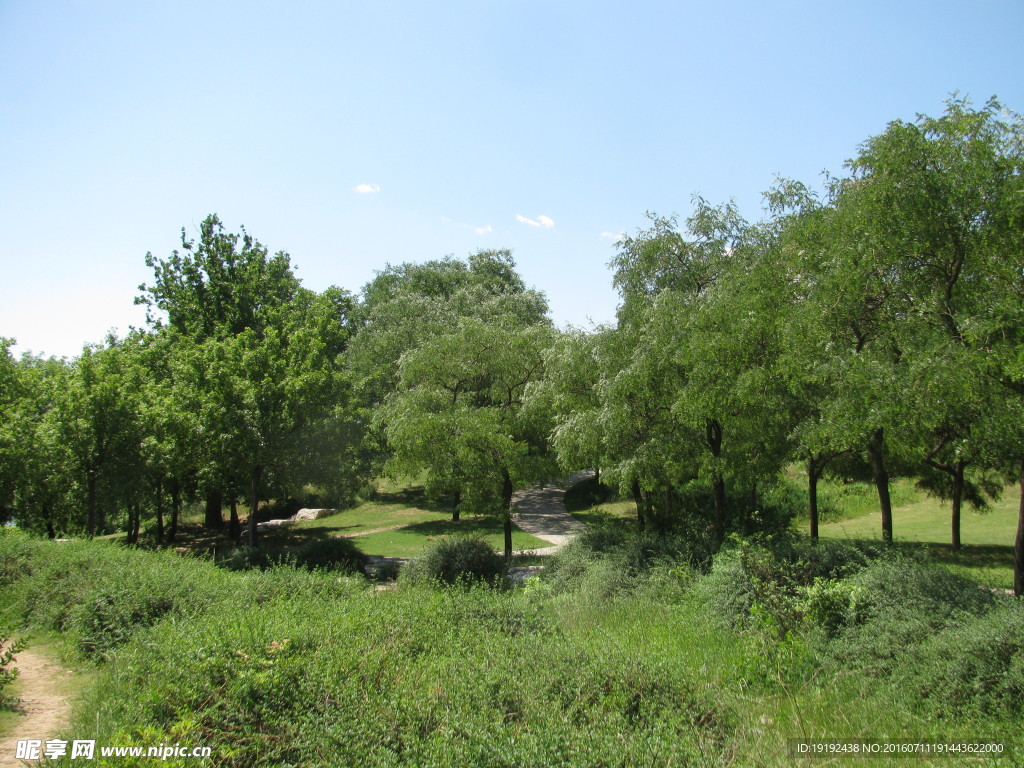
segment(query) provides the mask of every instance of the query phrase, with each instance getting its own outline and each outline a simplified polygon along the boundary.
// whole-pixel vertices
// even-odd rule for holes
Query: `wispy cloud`
[[[600,237],[612,240],[614,242],[621,240],[625,237],[625,234],[623,233],[601,232]]]
[[[548,215],[539,215],[536,220],[528,218],[520,214],[516,214],[516,220],[521,223],[536,227],[550,228],[555,226],[555,222]]]
[[[488,234],[494,231],[492,226],[490,224],[483,226],[478,226],[462,222],[458,222],[458,226],[471,230],[477,234],[480,235]],[[440,217],[440,221],[445,224],[457,224],[453,218],[446,216]]]
[[[379,192],[381,189],[379,185],[375,184],[365,184],[359,184],[352,188],[354,191],[360,194],[367,194]]]

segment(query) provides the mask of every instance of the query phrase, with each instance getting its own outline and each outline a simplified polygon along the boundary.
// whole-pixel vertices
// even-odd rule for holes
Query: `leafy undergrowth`
[[[232,766],[673,766],[776,765],[789,763],[789,739],[1001,739],[1009,749],[1024,750],[1024,608],[946,570],[876,545],[735,540],[713,559],[702,542],[602,532],[581,538],[557,556],[548,577],[530,579],[522,590],[463,585],[453,589],[408,582],[384,593],[341,573],[281,566],[265,571],[228,572],[204,561],[92,543],[54,544],[0,537],[0,560],[25,575],[9,579],[2,598],[7,618],[63,631],[71,648],[96,660],[100,670],[67,736],[118,745],[205,744],[215,748],[213,764]],[[905,765],[878,757],[873,766]]]

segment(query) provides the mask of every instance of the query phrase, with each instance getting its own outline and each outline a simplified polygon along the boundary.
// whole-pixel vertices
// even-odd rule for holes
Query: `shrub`
[[[504,575],[505,567],[503,558],[497,554],[486,540],[478,536],[451,536],[440,539],[421,556],[407,565],[402,572],[403,580],[414,582],[438,582],[450,585],[463,581],[480,581],[495,583]]]
[[[36,549],[42,542],[33,538],[19,529],[6,526],[0,526],[0,587],[6,587],[31,572],[31,565],[33,556]]]
[[[830,669],[885,678],[912,661],[922,643],[944,629],[973,623],[995,605],[995,595],[971,580],[952,573],[943,567],[902,558],[874,562],[850,578],[850,583],[861,590],[858,610],[863,620],[842,630],[824,650],[825,666]]]
[[[941,716],[953,716],[972,713],[984,716],[1007,716],[1019,713],[1024,706],[1024,606],[1014,600],[970,622],[948,628],[926,639],[915,654],[915,663],[902,677],[901,683],[914,692],[928,712]]]
[[[362,573],[367,563],[367,557],[352,540],[344,538],[328,538],[309,541],[292,550],[273,551],[259,547],[241,546],[229,550],[218,557],[218,565],[232,571],[255,569],[263,570],[281,565],[291,565],[308,570],[320,569],[353,573]]]
[[[723,761],[723,746],[732,731],[731,714],[702,675],[671,659],[646,659],[612,641],[583,643],[546,625],[517,593],[477,587],[461,590],[435,590],[414,586],[388,593],[363,592],[344,603],[301,595],[269,603],[257,612],[240,605],[153,629],[128,646],[101,675],[76,724],[112,744],[200,741],[214,746],[217,766],[340,765],[508,768],[514,766],[708,765]]]
[[[695,593],[708,605],[720,624],[735,627],[744,623],[755,605],[761,614],[761,624],[771,623],[783,637],[788,632],[818,627],[827,635],[834,635],[840,627],[862,620],[867,610],[867,587],[845,582],[844,578],[860,572],[873,563],[899,557],[891,548],[880,545],[821,541],[814,543],[807,539],[789,536],[749,540],[734,538],[715,558],[710,572],[695,585]]]
[[[18,671],[13,665],[15,654],[19,653],[24,647],[24,641],[13,641],[10,636],[10,632],[0,628],[0,708],[4,707],[11,703],[3,692],[18,676]]]
[[[613,497],[613,489],[591,476],[576,483],[566,490],[564,500],[565,508],[571,512],[585,510],[604,503]]]

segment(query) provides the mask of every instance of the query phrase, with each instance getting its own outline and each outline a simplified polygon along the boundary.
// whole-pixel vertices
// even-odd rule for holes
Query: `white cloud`
[[[490,224],[482,227],[475,227],[470,225],[466,225],[470,228],[477,234],[485,234],[493,232],[493,228]]]
[[[516,220],[521,223],[536,227],[540,227],[549,228],[554,227],[555,223],[549,216],[543,215],[538,216],[537,220],[531,219],[516,213]]]
[[[452,219],[448,217],[442,216],[440,220],[444,223],[453,223],[453,219]]]
[[[605,238],[610,239],[614,242],[621,240],[625,237],[624,233],[601,232],[600,237]]]
[[[367,194],[379,192],[381,189],[379,185],[375,184],[367,184],[359,184],[352,188],[354,191],[360,194]]]

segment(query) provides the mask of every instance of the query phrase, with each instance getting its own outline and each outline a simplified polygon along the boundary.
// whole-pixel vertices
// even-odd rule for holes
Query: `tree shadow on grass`
[[[899,545],[912,552],[919,552],[931,559],[941,563],[970,568],[999,568],[1012,567],[1014,560],[1014,547],[1010,545],[963,545],[959,553],[953,553],[949,545],[944,545],[933,543],[914,543],[906,542]]]
[[[458,522],[450,519],[424,521],[408,525],[396,530],[430,539],[450,535],[483,535],[500,534],[504,531],[502,522],[498,517],[480,516],[473,516],[469,517],[462,517]]]
[[[373,496],[373,500],[385,503],[412,506],[427,511],[451,514],[453,497],[447,494],[434,498],[428,496],[423,486],[411,486],[396,491],[386,492],[379,491]]]

